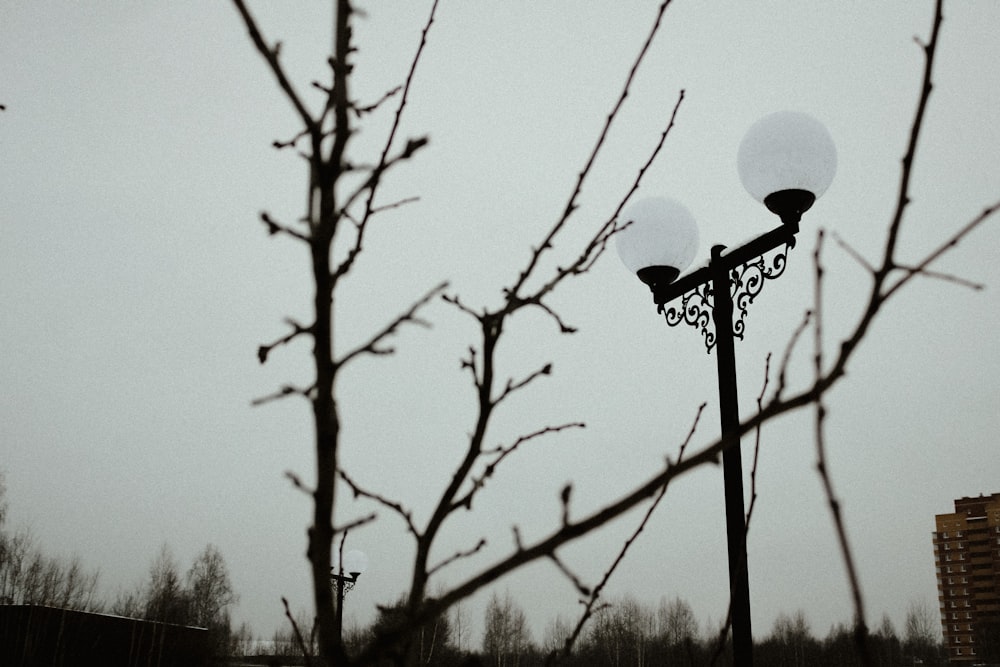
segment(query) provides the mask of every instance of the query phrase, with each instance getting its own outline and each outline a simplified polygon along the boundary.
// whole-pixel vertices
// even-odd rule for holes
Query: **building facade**
[[[939,605],[944,641],[950,663],[958,664],[1000,663],[1000,492],[989,496],[955,499],[953,513],[936,515],[936,530],[933,536]]]

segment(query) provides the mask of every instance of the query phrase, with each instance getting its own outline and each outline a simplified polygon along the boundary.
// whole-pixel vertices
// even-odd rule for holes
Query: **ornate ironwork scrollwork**
[[[776,279],[783,274],[787,265],[787,255],[791,245],[786,245],[783,249],[775,253],[769,261],[762,255],[755,260],[733,269],[731,273],[731,281],[734,310],[733,333],[735,337],[742,340],[745,329],[745,320],[750,305],[762,290],[765,281]]]
[[[345,595],[353,589],[357,582],[357,578],[353,578],[349,576],[339,575],[331,573],[330,581],[333,587],[341,586],[342,593]]]
[[[736,338],[743,339],[745,330],[745,321],[749,307],[762,290],[765,282],[780,277],[785,271],[787,264],[787,255],[794,243],[789,243],[768,259],[763,254],[754,260],[733,268],[730,273],[730,288],[734,310],[733,317],[733,334]],[[716,342],[716,333],[712,325],[714,306],[713,292],[711,283],[704,283],[682,295],[678,306],[661,305],[660,310],[664,315],[668,325],[672,327],[684,323],[701,331],[707,351],[710,353]]]
[[[711,326],[713,306],[712,288],[710,283],[705,283],[682,295],[679,306],[661,306],[660,310],[664,314],[667,324],[672,327],[684,323],[701,331],[708,352],[714,347],[716,335],[714,328]]]

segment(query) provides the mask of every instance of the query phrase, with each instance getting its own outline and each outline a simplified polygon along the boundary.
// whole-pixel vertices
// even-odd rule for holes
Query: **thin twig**
[[[268,64],[281,88],[298,113],[305,128],[305,133],[316,134],[320,132],[319,126],[308,110],[285,73],[279,59],[281,42],[276,43],[274,47],[269,46],[262,34],[254,18],[243,0],[233,0],[234,4],[241,15],[250,36],[256,48]]]
[[[287,598],[282,595],[281,600],[285,610],[285,614],[292,627],[298,644],[303,654],[304,663],[307,667],[311,667],[311,660],[312,656],[310,648],[306,643],[303,637],[299,627],[291,612]]]
[[[384,355],[394,353],[394,348],[381,346],[384,341],[398,332],[399,328],[405,324],[417,324],[425,327],[430,325],[416,316],[418,311],[435,297],[443,292],[448,286],[448,282],[443,282],[430,290],[422,297],[412,304],[410,308],[396,317],[375,334],[366,342],[345,354],[335,362],[335,367],[338,369],[362,354]]]
[[[562,214],[543,241],[534,251],[526,269],[522,272],[510,293],[515,296],[530,277],[545,251],[552,248],[553,241],[577,209],[577,200],[613,125],[623,106],[639,69],[660,28],[663,16],[671,0],[664,0],[659,6],[653,23],[640,50],[633,63],[615,105],[607,116],[603,127],[594,146],[589,155],[583,168],[579,174]]]
[[[366,498],[375,502],[392,511],[402,518],[413,535],[418,536],[419,532],[413,520],[412,512],[404,507],[401,502],[392,500],[380,494],[369,491],[362,487],[342,470],[338,470],[338,476],[351,490],[355,498]]]
[[[826,456],[825,425],[827,410],[823,396],[821,392],[814,397],[814,433],[817,456],[816,466],[830,510],[843,561],[847,571],[854,609],[855,636],[858,641],[859,655],[866,666],[872,664],[867,642],[867,627],[861,586],[840,507],[840,502],[834,490]],[[821,231],[814,253],[813,260],[815,272],[814,295],[814,349],[813,360],[814,384],[823,376],[823,284],[824,268],[821,260],[824,235]]]
[[[473,556],[487,546],[487,541],[484,539],[480,539],[475,546],[468,550],[455,552],[451,556],[434,566],[429,568],[428,573],[431,576],[456,561]]]
[[[669,478],[661,486],[647,510],[633,532],[626,540],[616,557],[604,574],[600,582],[590,591],[588,600],[584,602],[584,610],[574,629],[566,640],[564,648],[564,655],[568,655],[573,646],[578,639],[585,625],[595,612],[595,608],[606,585],[628,552],[645,528],[666,493],[669,483]],[[679,449],[677,459],[678,464],[683,461],[686,449],[695,433],[706,404],[702,403],[698,408],[688,433]],[[587,590],[576,578],[572,577],[573,582],[581,592]],[[557,564],[561,564],[553,552],[550,556]],[[563,525],[569,525],[568,517],[564,516]],[[569,572],[564,568],[564,572]]]

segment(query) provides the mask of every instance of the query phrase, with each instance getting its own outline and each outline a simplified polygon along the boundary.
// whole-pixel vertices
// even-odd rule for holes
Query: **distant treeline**
[[[720,643],[720,627],[700,627],[690,604],[679,598],[662,598],[657,606],[647,606],[628,596],[608,601],[584,626],[567,654],[565,641],[575,632],[575,623],[560,617],[550,622],[537,640],[532,636],[523,610],[510,595],[494,595],[487,605],[482,627],[482,642],[477,646],[469,646],[470,622],[462,605],[422,629],[411,646],[405,663],[436,666],[483,665],[494,667],[540,667],[556,657],[556,664],[583,667],[636,667],[731,664],[727,645]],[[778,616],[769,634],[754,646],[755,667],[846,667],[864,664],[852,624],[837,624],[822,639],[814,636],[803,611]],[[919,603],[910,603],[902,636],[898,634],[888,616],[883,616],[877,628],[869,634],[866,645],[872,664],[887,666],[922,664],[928,667],[948,664],[940,639],[940,625],[932,609]],[[382,627],[397,623],[403,608],[403,602],[382,609],[371,627],[350,629],[345,638],[351,651],[362,651]],[[295,646],[287,636],[285,646]]]
[[[402,660],[408,664],[445,667],[480,664],[496,667],[536,667],[559,655],[558,664],[574,666],[643,667],[657,665],[724,665],[728,662],[719,627],[700,627],[689,602],[664,597],[657,606],[648,606],[631,597],[607,600],[577,634],[575,620],[554,618],[536,640],[521,608],[509,594],[490,598],[479,632],[475,634],[465,606],[459,605],[423,628],[416,636]],[[27,529],[9,530],[3,482],[0,476],[0,604],[34,605],[111,614],[124,617],[209,628],[216,656],[251,656],[262,653],[292,657],[316,650],[311,617],[301,612],[296,620],[302,641],[289,625],[267,641],[254,641],[249,626],[231,627],[230,608],[237,601],[222,554],[214,545],[207,545],[183,574],[166,544],[151,563],[146,579],[106,600],[98,594],[98,571],[86,569],[77,557],[68,560],[45,555]],[[864,665],[851,623],[835,625],[822,639],[813,634],[804,612],[779,615],[768,635],[755,644],[754,660],[756,667],[843,666]],[[868,637],[867,649],[875,665],[945,665],[938,618],[926,605],[911,603],[901,636],[886,615]],[[403,621],[403,600],[381,608],[372,626],[346,628],[345,641],[356,656],[383,630]],[[576,634],[568,653],[565,649],[568,638]],[[473,635],[482,638],[475,646],[470,642]]]

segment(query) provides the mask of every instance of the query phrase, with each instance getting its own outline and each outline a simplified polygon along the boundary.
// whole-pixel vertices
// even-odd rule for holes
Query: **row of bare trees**
[[[570,654],[562,659],[563,664],[609,667],[643,667],[647,665],[697,665],[716,664],[721,621],[699,623],[690,604],[681,598],[662,598],[656,606],[642,603],[629,595],[606,602],[595,614]],[[755,642],[754,664],[760,666],[788,667],[864,665],[856,649],[853,623],[841,623],[831,627],[825,637],[815,636],[805,613],[801,611],[779,614],[768,634]],[[907,609],[904,631],[899,634],[886,614],[869,639],[872,661],[880,665],[922,664],[943,665],[948,662],[942,652],[940,627],[931,607],[913,601]],[[529,649],[520,661],[498,662],[484,641],[483,654],[496,667],[521,666],[527,663],[542,664],[546,657],[560,652],[571,633],[570,624],[557,618],[547,628],[541,642],[535,645],[528,642]]]
[[[0,474],[0,604],[42,605],[87,611],[99,610],[103,605],[97,594],[99,572],[85,568],[79,557],[65,559],[47,555],[37,543],[30,530],[24,527],[12,529],[9,524],[9,506],[6,500],[6,487]]]
[[[209,544],[196,556],[188,570],[182,575],[179,564],[167,545],[163,545],[150,567],[147,578],[130,590],[120,591],[107,609],[110,613],[128,617],[207,628],[212,635],[217,653],[228,654],[233,633],[230,609],[239,599],[233,588],[223,556],[216,546]],[[241,628],[237,634],[241,636],[248,633],[247,628]]]
[[[469,646],[466,610],[461,604],[421,628],[406,657],[408,664],[441,667],[476,664],[492,667],[539,667],[558,654],[560,664],[584,667],[630,667],[726,664],[717,662],[720,622],[699,622],[691,605],[685,599],[664,597],[655,605],[646,604],[629,595],[606,600],[595,613],[569,654],[564,654],[566,641],[573,633],[575,625],[561,615],[550,621],[536,640],[522,608],[509,592],[491,595],[484,611],[479,647]],[[778,614],[769,633],[755,643],[755,664],[764,667],[848,666],[864,664],[856,649],[853,623],[837,623],[823,636],[816,636],[804,611]],[[941,642],[940,626],[932,608],[915,600],[908,607],[901,633],[885,613],[869,638],[873,664],[889,666],[920,664],[930,666],[948,664]],[[405,620],[405,597],[382,609],[370,627],[349,629],[344,637],[349,653],[361,652],[374,637]],[[303,655],[292,631],[279,632],[272,643],[285,655]],[[297,622],[301,628],[311,627],[302,614]],[[310,649],[315,649],[315,633],[310,633]]]
[[[147,577],[128,590],[121,590],[108,602],[99,592],[99,570],[86,568],[78,556],[67,559],[46,554],[27,528],[10,529],[4,482],[0,476],[0,604],[34,605],[110,614],[133,618],[209,628],[218,654],[229,654],[235,638],[249,635],[249,628],[241,627],[235,634],[231,626],[230,608],[238,601],[224,559],[218,548],[209,543],[196,557],[184,573],[168,547],[164,544],[150,566]]]

